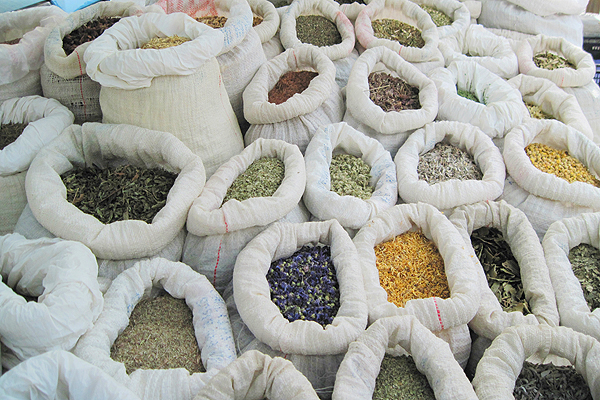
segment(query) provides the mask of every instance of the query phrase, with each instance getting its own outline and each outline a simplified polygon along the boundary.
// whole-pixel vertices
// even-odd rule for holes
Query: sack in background
[[[550,0],[552,1],[544,0],[507,0],[507,1],[539,16],[549,16],[555,14],[580,15],[586,11],[587,1],[585,0]]]
[[[578,103],[594,133],[594,143],[600,143],[600,89],[597,83],[593,81],[581,87],[566,87],[562,89],[566,92],[576,97]]]
[[[438,34],[440,40],[447,38],[455,38],[459,40],[465,36],[467,29],[471,23],[471,17],[468,9],[465,4],[457,0],[415,0],[414,2],[420,6],[424,5],[432,7],[440,11],[452,19],[452,23],[449,25],[441,26],[437,27]]]
[[[270,1],[266,0],[249,0],[248,2],[253,13],[263,19],[261,23],[253,28],[258,35],[261,41],[266,60],[270,60],[270,59],[284,51],[283,47],[279,39],[279,33],[280,19],[278,11]]]

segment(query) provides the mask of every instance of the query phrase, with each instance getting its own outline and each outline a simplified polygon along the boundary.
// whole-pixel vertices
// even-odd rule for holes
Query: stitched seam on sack
[[[438,320],[440,324],[442,330],[444,329],[444,325],[442,321],[441,314],[441,313],[438,306],[436,298],[434,297],[433,299],[435,306],[438,318]]]
[[[222,246],[222,240],[221,238],[217,254],[217,258],[216,263],[214,270],[213,277],[213,286],[216,286],[216,279],[218,264],[219,266],[221,248]],[[226,232],[227,234],[228,232],[228,225],[224,213],[223,216],[225,226]]]
[[[86,103],[84,98],[83,89],[83,77],[84,73],[82,69],[80,58],[78,51],[74,51],[77,55],[79,66],[80,71],[80,75],[79,80],[81,97],[83,104],[83,116],[85,120],[86,112]]]

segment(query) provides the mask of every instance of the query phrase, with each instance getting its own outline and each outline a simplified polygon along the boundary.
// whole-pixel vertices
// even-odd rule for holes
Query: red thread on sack
[[[218,250],[217,255],[216,265],[215,266],[213,276],[213,286],[216,286],[216,276],[219,263],[220,259],[220,253],[222,245],[222,239],[221,239]],[[225,214],[223,214],[223,216],[225,227],[226,233],[228,233],[228,225],[225,216]]]
[[[438,319],[439,322],[442,330],[444,329],[444,325],[442,321],[441,315],[437,302],[436,298],[434,296],[433,300],[436,308]]]
[[[83,78],[84,73],[82,69],[79,52],[75,51],[77,55],[79,65],[80,73],[79,81],[80,87],[80,91],[83,104],[83,114],[85,120],[86,112],[86,104],[83,92],[83,82],[84,76]]]

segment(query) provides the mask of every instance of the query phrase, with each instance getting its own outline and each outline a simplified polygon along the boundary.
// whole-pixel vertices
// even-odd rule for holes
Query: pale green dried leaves
[[[425,4],[421,4],[420,7],[428,13],[437,27],[451,25],[453,21],[450,17],[441,11],[434,7]]]
[[[241,174],[232,182],[226,193],[223,204],[232,199],[240,201],[255,197],[269,197],[273,195],[283,180],[285,173],[285,167],[283,161],[277,158],[271,157],[262,157],[254,162]]]
[[[422,48],[426,44],[419,29],[406,23],[393,19],[384,18],[382,19],[373,20],[371,24],[373,28],[375,37],[396,41],[404,46]]]
[[[341,196],[347,195],[357,197],[364,200],[368,200],[371,196],[374,190],[369,184],[371,176],[370,173],[371,167],[360,158],[349,154],[337,154],[332,157],[330,166],[331,190]]]
[[[376,380],[372,400],[435,400],[435,396],[430,386],[426,377],[417,368],[411,356],[404,356],[394,357],[386,354],[382,361],[379,374]]]
[[[467,152],[462,150],[455,146],[446,143],[438,142],[432,149],[420,156],[417,168],[418,178],[427,182],[431,185],[453,179],[466,180],[482,180],[483,174],[474,160],[473,156]]]
[[[576,69],[575,65],[564,57],[563,57],[551,52],[548,51],[536,54],[533,58],[534,63],[537,67],[549,70],[553,70],[563,68],[569,68]]]

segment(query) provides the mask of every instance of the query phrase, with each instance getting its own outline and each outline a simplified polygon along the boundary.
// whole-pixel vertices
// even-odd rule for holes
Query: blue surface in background
[[[57,6],[69,13],[80,9],[86,7],[101,0],[51,0],[52,4]]]
[[[42,0],[2,0],[0,3],[0,12],[5,12],[18,10],[38,3],[42,2]]]

